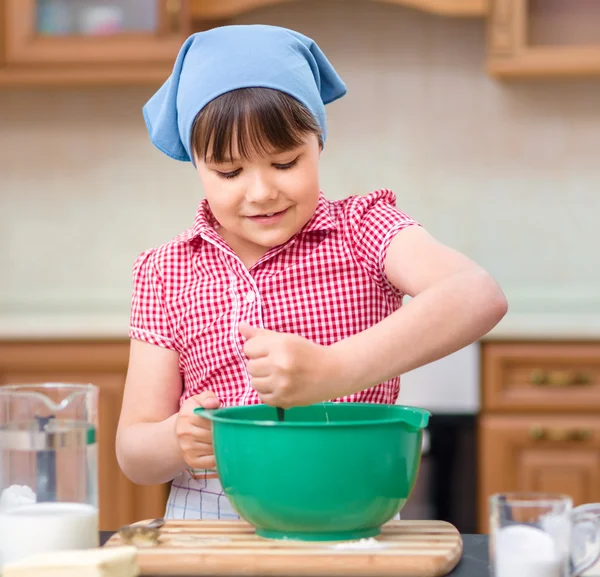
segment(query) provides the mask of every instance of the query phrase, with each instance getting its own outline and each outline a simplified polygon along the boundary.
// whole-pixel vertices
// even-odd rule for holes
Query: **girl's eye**
[[[216,171],[217,175],[222,178],[226,179],[230,179],[234,178],[240,174],[242,169],[238,169],[230,172],[224,172]]]
[[[298,158],[296,158],[290,162],[286,164],[273,164],[274,167],[279,170],[285,170],[289,169],[293,167],[297,164],[298,160]]]

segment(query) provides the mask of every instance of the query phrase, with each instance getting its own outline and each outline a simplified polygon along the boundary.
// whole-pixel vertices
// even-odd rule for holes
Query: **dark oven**
[[[462,533],[476,533],[477,508],[476,435],[476,414],[446,414],[433,412],[428,426],[424,433],[422,459],[416,484],[410,498],[401,512],[402,519],[411,520],[433,519],[451,522]]]

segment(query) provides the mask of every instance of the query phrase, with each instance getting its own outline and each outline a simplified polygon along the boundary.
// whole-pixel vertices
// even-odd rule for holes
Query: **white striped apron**
[[[217,473],[213,470],[198,470],[193,472],[186,470],[173,480],[166,508],[165,519],[218,519],[233,520],[241,519],[224,494]],[[399,512],[393,519],[400,519]]]

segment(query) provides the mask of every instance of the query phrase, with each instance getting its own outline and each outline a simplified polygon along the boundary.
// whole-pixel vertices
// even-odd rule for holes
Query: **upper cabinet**
[[[160,84],[168,77],[181,44],[190,33],[229,23],[239,15],[271,5],[301,3],[306,0],[0,0],[0,86],[55,85]],[[487,66],[489,73],[499,78],[557,76],[600,75],[600,0],[361,0],[367,3],[381,2],[406,7],[442,17],[478,17],[487,28]],[[345,9],[341,0],[337,2],[340,10]]]
[[[61,0],[0,0],[1,17],[0,24],[0,84],[43,85],[96,84],[162,82],[169,74],[181,44],[189,32],[188,0]]]
[[[600,0],[491,0],[488,27],[489,50],[488,67],[491,74],[500,77],[528,77],[600,75]]]

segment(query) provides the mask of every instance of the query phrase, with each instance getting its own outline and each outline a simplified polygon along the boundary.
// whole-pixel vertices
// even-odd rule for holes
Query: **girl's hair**
[[[233,157],[234,148],[244,160],[250,160],[251,156],[291,150],[301,145],[308,134],[316,134],[322,147],[322,132],[320,126],[310,111],[298,101],[287,94],[277,90],[265,88],[241,88],[226,93],[209,102],[195,118],[191,134],[191,146],[197,157],[212,161],[217,163],[226,162]]]

